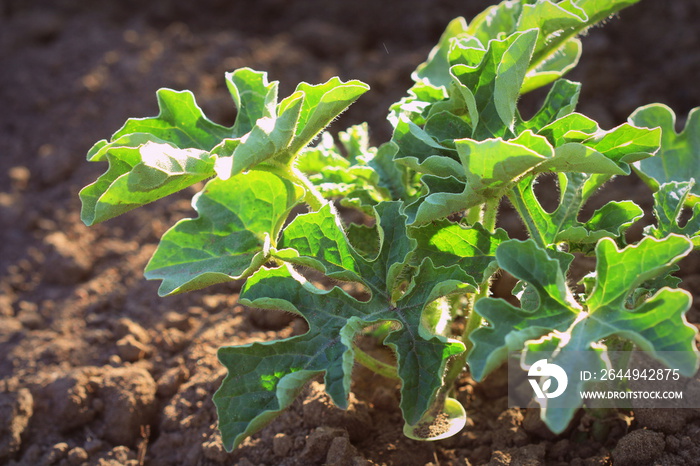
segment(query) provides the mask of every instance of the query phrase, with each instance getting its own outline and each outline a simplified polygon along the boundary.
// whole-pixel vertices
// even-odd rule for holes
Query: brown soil
[[[691,410],[614,413],[600,420],[584,412],[564,435],[552,436],[543,426],[534,410],[507,409],[502,372],[477,386],[467,377],[459,383],[459,395],[470,417],[464,432],[450,439],[426,444],[404,438],[395,384],[360,368],[349,411],[335,409],[319,383],[312,383],[294,405],[275,422],[228,455],[222,448],[211,396],[225,375],[215,356],[217,346],[281,338],[303,331],[303,322],[270,313],[254,313],[237,304],[237,286],[222,286],[166,299],[157,298],[157,283],[144,281],[142,271],[163,232],[178,219],[193,214],[188,202],[194,189],[89,229],[80,223],[77,192],[106,168],[84,162],[84,154],[96,140],[108,137],[129,117],[157,114],[155,90],[162,87],[193,90],[206,113],[216,121],[229,124],[235,114],[224,87],[223,72],[245,66],[268,71],[287,96],[299,81],[321,82],[335,75],[367,81],[373,89],[346,113],[335,128],[368,120],[376,143],[387,139],[390,129],[384,119],[386,108],[410,86],[409,73],[424,57],[452,16],[471,16],[492,2],[279,1],[233,2],[202,0],[196,2],[154,1],[3,0],[0,4],[0,277],[0,463],[28,465],[100,465],[335,464],[339,465],[506,464],[700,464],[700,413]],[[580,109],[608,127],[621,123],[636,106],[659,100],[672,106],[681,117],[700,102],[700,40],[697,25],[700,9],[696,0],[643,2],[584,38],[584,58],[572,78],[585,82]],[[647,209],[650,204],[650,191],[632,178],[612,184],[603,197],[632,196]],[[696,294],[690,321],[699,322],[700,271],[696,254],[683,268],[684,287]],[[506,213],[500,223],[517,229]]]

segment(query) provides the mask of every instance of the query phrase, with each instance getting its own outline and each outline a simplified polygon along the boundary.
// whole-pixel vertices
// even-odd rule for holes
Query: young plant
[[[700,225],[697,203],[691,221],[679,226],[682,205],[698,201],[688,172],[659,178],[653,156],[658,151],[697,157],[696,139],[681,145],[663,108],[641,109],[628,122],[608,131],[575,110],[581,85],[561,77],[577,63],[582,49],[577,34],[638,0],[505,1],[486,10],[468,24],[461,17],[452,21],[427,60],[412,74],[416,84],[390,109],[389,118],[395,129],[391,141],[370,148],[367,124],[339,133],[337,142],[323,129],[369,88],[363,82],[334,79],[319,85],[301,83],[293,94],[278,102],[278,82],[268,82],[266,74],[245,68],[226,74],[226,83],[238,111],[234,125],[226,128],[207,119],[189,91],[158,90],[159,116],[130,120],[107,141],[100,141],[89,151],[88,161],[107,161],[110,167],[98,180],[81,191],[83,221],[91,226],[207,179],[205,187],[192,199],[197,218],[181,220],[165,233],[145,270],[146,278],[162,280],[158,294],[169,295],[245,278],[239,302],[257,308],[282,310],[303,316],[310,328],[305,334],[278,341],[221,347],[218,354],[229,373],[214,396],[224,446],[230,451],[288,407],[310,379],[322,375],[327,393],[341,409],[347,406],[354,363],[401,381],[401,408],[408,437],[427,440],[450,437],[465,425],[465,409],[450,395],[455,380],[467,368],[478,382],[505,362],[511,351],[555,350],[557,361],[564,361],[577,351],[592,351],[602,365],[608,342],[625,340],[691,376],[698,366],[694,328],[684,319],[692,298],[670,275],[676,263],[698,245]],[[627,246],[624,232],[644,215],[633,201],[611,201],[584,221],[579,213],[591,196],[612,177],[629,175],[632,168],[663,185],[655,196],[658,225],[647,229],[643,240]],[[368,328],[381,324],[382,342],[396,354],[396,365],[382,363],[360,349],[354,340]],[[596,271],[584,280],[585,292],[575,294],[566,279],[576,252],[596,258]],[[517,241],[495,223],[503,198],[513,204],[530,237]],[[515,292],[520,306],[489,297],[492,277],[502,269],[520,280]],[[352,282],[368,297],[360,300],[339,287],[319,290],[299,273],[309,267],[331,279]],[[533,189],[540,175],[555,174],[559,189],[559,204],[551,213],[542,207]],[[523,119],[517,107],[518,96],[551,83],[548,95],[532,119]],[[543,421],[555,432],[564,431],[579,405],[557,409],[542,409]],[[345,222],[336,205],[358,210],[369,218],[368,226]],[[690,118],[688,133],[700,131],[698,118]],[[300,205],[307,213],[291,214]]]

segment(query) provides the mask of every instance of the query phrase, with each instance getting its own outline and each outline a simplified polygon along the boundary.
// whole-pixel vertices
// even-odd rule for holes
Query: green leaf
[[[509,195],[509,199],[520,215],[530,235],[540,246],[548,246],[563,242],[567,242],[572,250],[586,251],[604,237],[620,238],[629,227],[643,216],[643,210],[631,201],[618,202],[612,201],[596,211],[588,221],[582,223],[578,218],[581,210],[594,191],[608,180],[609,176],[579,173],[562,173],[558,175],[559,185],[559,204],[553,212],[549,213],[542,207],[534,192],[536,177],[532,176],[524,178],[513,189]]]
[[[408,92],[408,96],[393,104],[390,108],[389,121],[395,127],[400,117],[404,116],[416,124],[421,125],[425,124],[424,114],[434,103],[441,102],[449,97],[445,86],[436,86],[424,81],[419,81]],[[448,69],[445,70],[449,84],[452,77]]]
[[[576,36],[595,24],[604,20],[622,9],[637,3],[640,0],[568,0],[556,2],[545,0],[523,5],[522,13],[517,28],[536,26],[540,32],[537,46],[534,51],[527,78],[523,87],[523,93],[548,83],[561,76],[577,64],[581,51],[581,46]]]
[[[501,244],[496,251],[496,256],[499,266],[517,278],[527,283],[536,296],[536,306],[527,309],[515,307],[503,299],[485,298],[476,302],[475,311],[488,322],[488,326],[479,328],[472,332],[470,339],[474,345],[467,358],[472,376],[479,381],[506,361],[509,352],[521,350],[526,341],[537,338],[553,330],[565,331],[580,311],[580,307],[573,298],[566,284],[565,271],[562,271],[559,261],[551,257],[532,240],[523,241],[509,240]]]
[[[162,280],[158,293],[163,296],[202,288],[210,285],[234,280],[250,275],[267,261],[270,255],[270,248],[274,246],[280,229],[292,207],[297,204],[303,193],[301,188],[268,172],[252,171],[224,180],[213,178],[193,200],[193,206],[199,215],[196,219],[182,219],[165,233],[145,270],[145,278]]]
[[[557,120],[540,129],[537,133],[546,137],[556,148],[554,157],[543,165],[539,169],[566,172],[574,172],[597,173],[615,175],[628,175],[631,171],[630,164],[653,155],[658,149],[661,135],[659,130],[651,130],[626,124],[621,125],[608,131],[602,131],[594,121],[580,114],[572,113]]]
[[[376,226],[370,227],[360,224],[352,223],[347,226],[346,232],[350,246],[366,258],[372,257],[376,257],[379,251],[379,238]]]
[[[371,207],[379,202],[392,199],[391,188],[399,194],[405,194],[402,181],[402,174],[391,159],[394,153],[388,146],[380,150],[368,145],[367,125],[358,125],[338,134],[344,148],[351,156],[351,161],[344,157],[329,133],[323,133],[319,144],[302,150],[296,161],[296,168],[307,177],[324,198],[329,199],[341,198],[342,205],[355,207],[371,215]]]
[[[601,367],[606,356],[600,341],[614,335],[633,342],[641,350],[670,367],[687,376],[693,376],[697,370],[699,361],[695,341],[697,329],[686,321],[685,314],[693,301],[691,295],[685,290],[662,288],[652,296],[630,308],[628,298],[640,287],[651,280],[667,275],[677,261],[689,253],[693,246],[687,238],[673,235],[661,240],[648,237],[635,245],[619,250],[613,241],[607,238],[600,241],[597,247],[596,283],[586,301],[587,313],[581,315],[568,330],[565,338],[558,338],[558,354],[552,361],[564,367],[572,368],[577,366],[568,361],[569,356],[581,351],[597,351]],[[555,432],[563,431],[575,414],[575,398],[584,386],[570,387],[566,397],[548,400],[547,407],[541,415],[548,427]],[[538,351],[538,345],[535,341],[527,350]]]
[[[396,147],[393,143],[389,142],[380,146],[374,156],[368,163],[375,171],[379,177],[379,187],[387,190],[390,200],[406,200],[409,195],[409,184],[408,180],[409,176],[405,169],[393,161],[396,153]]]
[[[200,107],[196,104],[194,96],[190,91],[176,91],[169,89],[159,89],[156,94],[160,111],[157,117],[137,118],[129,119],[122,128],[112,136],[112,142],[123,136],[134,133],[146,133],[169,143],[178,148],[194,148],[208,151],[221,142],[222,139],[232,136],[231,129],[214,123],[205,117]]]
[[[347,156],[350,161],[356,162],[358,158],[363,158],[372,152],[369,142],[369,127],[366,122],[361,124],[352,126],[345,130],[338,133],[338,138],[346,152]]]
[[[540,1],[535,3],[523,5],[522,12],[517,25],[518,30],[533,28],[540,29],[532,63],[522,89],[522,93],[541,87],[559,78],[577,64],[581,54],[581,43],[573,37],[582,30],[588,19],[583,11],[570,1],[556,3],[548,1]]]
[[[494,38],[511,35],[517,31],[534,30],[538,31],[538,38],[521,92],[525,93],[549,83],[560,77],[576,65],[581,54],[581,46],[576,36],[591,26],[607,18],[618,11],[635,3],[640,0],[569,0],[561,1],[539,0],[535,2],[503,2],[489,8],[479,15],[471,22],[464,35],[474,36],[483,44]]]
[[[335,77],[323,84],[313,85],[302,83],[297,86],[296,93],[303,93],[304,99],[294,140],[291,146],[291,152],[296,153],[305,146],[340,114],[364,93],[370,89],[368,85],[356,80],[342,82],[339,78]]]
[[[276,109],[279,83],[275,81],[268,83],[266,72],[258,72],[246,67],[225,74],[227,86],[238,111],[234,125],[232,129],[232,134],[239,138],[252,130],[259,118],[273,118],[276,114]]]
[[[285,231],[284,245],[299,248],[297,258],[314,257],[329,272],[345,270],[346,276],[358,270],[361,281],[371,292],[370,301],[359,301],[336,287],[327,292],[313,287],[288,266],[271,269],[264,267],[249,278],[241,294],[241,302],[261,308],[284,310],[302,315],[309,323],[309,331],[303,335],[273,342],[221,348],[218,356],[229,372],[214,398],[220,418],[219,423],[225,448],[232,449],[290,404],[305,382],[315,375],[323,374],[327,392],[338,406],[347,407],[353,361],[353,339],[365,326],[388,321],[398,323],[384,340],[397,354],[398,372],[403,382],[401,408],[408,425],[416,424],[432,405],[441,386],[447,360],[465,349],[461,343],[430,333],[421,323],[422,312],[430,302],[444,295],[474,288],[463,284],[470,279],[459,267],[438,268],[428,259],[417,269],[404,293],[396,294],[400,288],[399,276],[405,268],[415,243],[406,236],[406,219],[399,211],[399,203],[384,203],[377,206],[380,245],[377,257],[368,260],[347,244],[338,219],[329,206],[318,212],[297,217]],[[307,240],[301,237],[303,231],[310,232]]]
[[[279,251],[278,256],[294,264],[311,267],[322,272],[333,279],[360,281],[355,256],[335,210],[330,203],[325,205],[317,212],[298,215],[283,231],[278,245]]]
[[[91,161],[108,160],[109,169],[94,182],[81,190],[80,197],[82,203],[81,220],[88,226],[114,217],[183,189],[207,178],[214,174],[214,158],[205,151],[197,149],[179,149],[146,133],[136,133],[123,136],[110,143],[102,142],[97,144],[89,155]]]
[[[490,39],[507,35],[515,31],[517,22],[522,10],[522,6],[521,2],[501,2],[496,5],[490,6],[473,18],[465,32],[477,38],[482,43],[487,43]]]
[[[234,150],[231,158],[221,158],[217,166],[217,173],[224,179],[252,168],[261,163],[283,166],[291,165],[298,153],[334,119],[361,95],[369,89],[367,85],[359,81],[342,82],[339,78],[335,77],[323,84],[313,85],[300,83],[295,92],[278,104],[275,112],[268,111],[269,115],[258,119],[249,133],[242,138],[240,143]]]
[[[296,160],[296,167],[303,173],[310,175],[320,173],[329,168],[344,170],[351,166],[351,162],[341,154],[336,145],[331,134],[325,131],[321,136],[318,144],[312,147],[308,147],[302,151],[300,153]]]
[[[276,116],[260,118],[252,129],[235,149],[230,159],[221,158],[217,172],[221,178],[225,179],[230,176],[234,176],[263,162],[277,158],[286,159],[294,155],[289,153],[289,146],[293,139],[303,102],[303,96],[296,94],[282,102],[286,105]],[[230,164],[230,173],[227,169]]]
[[[465,102],[473,130],[472,137],[478,140],[493,137],[504,137],[512,133],[518,96],[537,37],[537,30],[531,30],[513,34],[502,40],[493,40],[488,43],[488,48],[485,53],[473,54],[474,48],[455,49],[451,57],[453,65],[450,70],[458,90]],[[456,52],[463,49],[462,53]]]
[[[422,81],[435,87],[448,86],[451,81],[451,77],[449,73],[450,64],[448,60],[448,56],[451,46],[452,39],[462,36],[467,29],[467,25],[464,17],[457,17],[450,22],[443,33],[437,45],[432,49],[426,62],[419,65],[412,75],[413,80],[418,82]]]
[[[563,79],[559,79],[554,83],[547,96],[542,106],[530,120],[524,121],[521,119],[520,114],[516,115],[516,126],[518,134],[528,129],[541,134],[539,130],[569,114],[574,111],[577,104],[581,88],[581,84]]]
[[[566,42],[554,53],[548,56],[534,66],[531,65],[522,85],[520,92],[523,94],[545,86],[560,78],[576,66],[582,54],[582,44],[580,40],[576,38],[572,38]]]
[[[458,178],[463,176],[463,171],[457,157],[457,152],[452,148],[443,146],[426,131],[403,116],[397,122],[392,139],[398,150],[393,159],[398,162],[418,172],[444,177],[453,176]]]
[[[693,213],[690,218],[686,220],[683,226],[679,225],[684,206],[694,184],[693,180],[688,182],[669,182],[664,184],[659,187],[658,191],[654,193],[654,215],[657,221],[657,226],[650,226],[645,229],[645,234],[650,235],[656,238],[662,238],[672,233],[683,235],[689,238],[693,241],[695,248],[700,248],[700,203],[693,204]]]
[[[652,104],[638,109],[630,116],[629,120],[636,125],[649,128],[661,127],[662,132],[660,152],[655,157],[641,161],[635,165],[635,170],[655,191],[660,185],[670,182],[683,182],[700,179],[700,107],[694,109],[689,113],[685,127],[680,133],[676,133],[676,116],[672,109],[662,104]],[[700,185],[695,184],[685,201],[690,205],[700,202]]]
[[[683,316],[691,304],[690,294],[682,290],[661,289],[648,299],[629,309],[628,298],[641,286],[656,278],[665,276],[679,260],[690,252],[692,245],[685,237],[672,235],[662,240],[647,237],[638,244],[619,250],[611,238],[603,238],[597,245],[595,282],[583,309],[573,298],[566,285],[565,274],[558,262],[532,240],[523,242],[512,240],[501,244],[495,253],[499,266],[527,284],[536,299],[529,302],[527,307],[518,308],[501,299],[485,298],[476,302],[475,311],[487,320],[489,325],[475,330],[471,336],[474,346],[468,357],[473,376],[479,381],[506,360],[509,351],[539,351],[545,348],[559,351],[553,362],[565,361],[566,356],[578,351],[600,351],[603,339],[615,336],[631,341],[664,363],[690,376],[697,369],[698,357],[694,342],[697,331]],[[548,399],[542,417],[549,428],[555,432],[563,431],[575,413],[571,398]],[[575,386],[568,393],[579,393]],[[577,367],[571,364],[561,367]]]
[[[410,236],[416,239],[418,243],[415,254],[419,261],[429,256],[435,265],[448,267],[454,265],[458,265],[469,275],[476,279],[475,285],[482,283],[497,270],[495,253],[497,246],[509,239],[507,233],[503,229],[498,229],[493,233],[488,232],[479,224],[471,227],[467,227],[445,220],[441,220],[410,230]]]
[[[429,191],[425,197],[413,207],[409,207],[409,212],[415,212],[413,222],[419,224],[446,217],[453,213],[479,205],[491,199],[500,199],[523,174],[551,156],[552,150],[546,139],[526,131],[517,138],[507,141],[500,139],[489,139],[482,141],[467,139],[455,141],[458,154],[462,163],[466,183],[451,182],[449,178],[423,177]],[[458,181],[454,176],[453,181]]]

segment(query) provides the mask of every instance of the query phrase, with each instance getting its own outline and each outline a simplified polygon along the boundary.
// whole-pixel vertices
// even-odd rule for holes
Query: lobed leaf
[[[638,109],[629,117],[629,121],[641,127],[654,128],[661,128],[662,133],[660,150],[656,157],[640,161],[634,166],[636,171],[645,182],[654,190],[658,189],[660,185],[671,182],[683,182],[700,179],[700,108],[696,108],[690,111],[684,129],[679,133],[675,132],[676,116],[672,109],[662,104],[651,104]],[[700,186],[696,183],[690,191],[685,201],[690,205],[698,203],[700,199]]]
[[[386,145],[379,149],[369,146],[367,128],[366,124],[354,126],[337,135],[349,156],[345,158],[329,133],[323,133],[320,142],[315,146],[304,149],[298,156],[295,164],[297,169],[306,176],[325,199],[341,199],[342,204],[349,207],[355,207],[371,215],[371,207],[382,201],[391,200],[394,194],[398,197],[405,196],[405,188],[403,182],[403,174],[390,158],[394,155],[393,148]]]
[[[399,212],[399,203],[382,203],[376,207],[380,245],[377,256],[369,259],[356,252],[348,243],[337,216],[328,205],[320,211],[299,216],[286,228],[281,244],[297,250],[297,260],[315,257],[316,266],[331,274],[349,276],[357,272],[359,280],[372,292],[369,301],[358,301],[337,287],[329,291],[319,290],[308,283],[288,266],[271,269],[263,267],[248,280],[241,294],[241,301],[260,308],[284,310],[302,315],[310,326],[306,334],[275,342],[221,348],[218,356],[229,372],[215,397],[223,440],[227,449],[233,448],[292,402],[293,397],[311,377],[323,373],[327,391],[337,406],[346,407],[354,358],[352,344],[354,337],[365,326],[386,321],[398,323],[385,339],[385,343],[394,349],[397,355],[398,372],[403,381],[401,406],[407,425],[416,424],[433,404],[441,386],[447,360],[465,349],[461,343],[432,333],[421,324],[422,312],[430,302],[444,295],[474,288],[464,284],[472,280],[458,266],[436,268],[428,258],[420,264],[404,293],[397,295],[399,276],[406,267],[416,242],[406,237],[406,218]]]
[[[110,141],[100,141],[88,153],[88,161],[109,161],[109,168],[99,179],[81,192],[83,205],[82,220],[89,225],[114,217],[134,208],[178,191],[214,175],[226,179],[264,162],[288,166],[300,150],[342,111],[369,88],[359,81],[342,82],[336,77],[317,87],[302,82],[293,95],[277,104],[278,82],[267,82],[267,74],[244,68],[226,74],[227,86],[238,111],[234,125],[229,128],[213,123],[203,113],[191,92],[160,89],[157,93],[159,113],[156,117],[129,119]]]
[[[350,81],[345,83],[336,77],[323,84],[315,85],[304,83],[299,84],[295,92],[278,104],[276,110],[272,115],[258,119],[255,125],[231,154],[231,159],[222,160],[217,172],[222,178],[235,175],[263,163],[270,163],[276,165],[289,166],[301,150],[333,120],[362,94],[370,88],[360,81]]]
[[[538,134],[546,137],[556,147],[554,158],[541,166],[541,170],[549,170],[563,172],[573,172],[596,173],[615,175],[629,175],[632,163],[651,156],[658,150],[661,136],[660,130],[641,128],[625,124],[608,131],[601,130],[595,122],[581,114],[571,113],[539,129]]]
[[[496,258],[500,267],[529,285],[535,296],[535,305],[526,309],[513,306],[503,299],[485,298],[477,301],[474,311],[484,318],[490,325],[473,330],[470,339],[474,345],[467,358],[472,376],[479,381],[506,361],[509,352],[520,350],[527,341],[541,336],[553,330],[565,331],[580,311],[566,284],[565,273],[562,269],[559,261],[553,258],[532,240],[523,241],[509,240],[499,245],[496,251]]]
[[[581,351],[594,351],[598,353],[598,364],[602,367],[606,358],[604,349],[599,342],[608,337],[615,335],[635,343],[638,348],[670,367],[687,376],[694,375],[698,367],[699,357],[695,344],[697,329],[686,321],[685,315],[693,300],[686,290],[661,288],[647,299],[635,303],[633,308],[629,309],[629,296],[646,282],[666,276],[677,261],[689,253],[692,247],[688,239],[673,235],[661,240],[648,237],[636,244],[619,251],[611,239],[601,239],[596,249],[597,262],[595,286],[586,301],[587,313],[580,316],[567,331],[567,336],[558,342],[556,356],[551,361],[563,367],[581,367],[570,364],[570,357]],[[566,397],[548,400],[541,416],[553,432],[562,432],[575,414],[577,404],[572,400],[584,387],[584,383],[570,388]],[[527,351],[540,350],[538,341],[528,346]]]
[[[158,292],[162,296],[198,289],[214,284],[235,280],[250,275],[268,260],[282,225],[292,207],[298,203],[303,194],[302,188],[269,172],[253,171],[224,180],[213,178],[193,200],[193,207],[199,214],[197,218],[181,220],[165,233],[145,270],[146,278],[163,280]]]
[[[490,233],[478,224],[468,227],[445,220],[430,223],[410,230],[410,236],[418,241],[415,253],[418,258],[430,257],[434,265],[448,267],[456,264],[470,276],[475,278],[474,286],[483,282],[491,276],[497,269],[495,254],[496,248],[508,239],[507,233],[501,229],[497,229],[494,233]]]
[[[700,203],[694,203],[692,214],[685,222],[683,226],[680,225],[683,210],[694,184],[693,180],[686,182],[669,182],[660,186],[658,191],[654,193],[654,215],[657,221],[657,226],[650,226],[645,229],[644,233],[660,239],[672,233],[683,235],[690,238],[696,248],[700,248]]]
[[[146,133],[169,143],[178,148],[193,148],[208,151],[221,142],[222,139],[232,136],[231,129],[214,123],[206,117],[195,101],[194,95],[189,91],[176,91],[169,89],[158,89],[157,94],[159,113],[156,117],[138,118],[129,119],[122,128],[111,137],[113,142],[123,136],[135,133]]]
[[[225,74],[227,87],[238,111],[232,131],[233,137],[240,137],[251,131],[260,118],[273,118],[276,114],[279,82],[275,81],[268,83],[267,72],[259,72],[246,67]]]
[[[594,191],[608,180],[610,176],[578,173],[562,173],[558,175],[559,185],[559,203],[555,210],[549,213],[542,207],[534,192],[536,178],[532,176],[524,178],[513,189],[509,198],[521,216],[530,235],[539,244],[543,246],[555,245],[561,242],[567,242],[570,249],[586,251],[591,248],[603,237],[620,238],[629,227],[643,216],[643,210],[632,201],[612,201],[595,211],[588,221],[582,222],[578,219],[581,210]]]
[[[491,199],[500,199],[513,185],[517,179],[547,158],[552,152],[552,148],[543,137],[537,136],[528,131],[523,133],[520,137],[507,141],[500,139],[489,139],[482,141],[467,139],[454,141],[464,170],[464,183],[455,177],[443,178],[424,176],[423,180],[427,189],[425,196],[407,209],[414,224],[423,224],[481,204]]]
[[[108,160],[109,169],[93,183],[82,189],[79,194],[82,203],[81,220],[88,226],[114,217],[183,189],[212,176],[214,172],[214,159],[208,152],[197,149],[180,149],[151,135],[143,133],[135,133],[122,136],[111,143],[103,142],[95,146],[89,155],[91,160]]]
[[[487,320],[490,325],[475,330],[471,336],[474,346],[467,359],[475,379],[480,380],[504,361],[510,351],[525,349],[525,359],[530,351],[555,350],[553,362],[567,368],[578,367],[566,359],[579,351],[593,351],[604,357],[603,339],[616,336],[629,340],[667,365],[678,369],[684,374],[692,375],[698,367],[698,355],[694,343],[697,331],[683,316],[690,306],[690,295],[685,291],[662,288],[649,298],[635,303],[631,309],[628,298],[645,283],[667,274],[679,260],[690,252],[692,245],[688,239],[674,234],[660,240],[648,237],[639,243],[619,250],[611,238],[601,238],[596,247],[596,272],[591,291],[583,309],[573,298],[567,287],[561,264],[531,240],[522,242],[513,240],[502,243],[495,253],[499,266],[527,284],[532,293],[525,306],[518,308],[501,299],[486,298],[476,302],[475,311]],[[553,432],[562,432],[576,412],[572,398],[583,387],[573,387],[564,398],[548,399],[542,410],[542,418]]]

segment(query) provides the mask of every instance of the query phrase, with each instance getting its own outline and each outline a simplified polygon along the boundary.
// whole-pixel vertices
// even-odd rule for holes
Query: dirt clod
[[[129,335],[131,335],[139,342],[143,344],[149,344],[151,339],[147,331],[139,324],[128,318],[120,318],[115,325],[115,334],[117,338],[123,338]]]
[[[350,395],[348,411],[340,409],[333,404],[329,396],[325,393],[323,385],[317,382],[312,382],[309,387],[310,394],[303,402],[303,414],[305,419],[312,424],[343,428],[347,430],[351,441],[359,441],[367,437],[372,432],[371,423],[371,418],[366,403],[357,400],[353,394]]]
[[[63,285],[73,285],[81,282],[90,272],[93,266],[93,260],[88,249],[79,247],[73,242],[62,232],[55,232],[48,235],[44,241],[49,247],[49,251],[44,268],[44,279],[48,282]]]
[[[328,466],[350,466],[353,464],[354,458],[358,456],[357,449],[352,445],[347,437],[341,436],[342,437],[337,437],[332,440],[327,454],[325,464]]]
[[[286,434],[282,433],[278,433],[273,437],[272,444],[274,454],[279,457],[286,457],[292,449],[294,445],[294,441],[292,437]]]
[[[150,348],[137,340],[133,335],[128,335],[116,342],[117,352],[122,361],[135,362],[148,356],[151,352]]]
[[[96,414],[92,404],[95,397],[95,392],[90,380],[89,371],[77,370],[68,375],[60,378],[47,386],[46,392],[50,401],[51,409],[49,418],[55,423],[59,430],[65,432],[84,425],[92,421]]]
[[[693,419],[700,417],[700,410],[696,409],[667,409],[635,409],[635,419],[641,427],[669,434],[676,433],[683,429],[687,422]]]
[[[79,447],[75,447],[68,452],[67,457],[68,463],[72,466],[79,466],[86,462],[89,458],[87,451],[83,448]]]
[[[21,443],[21,437],[28,425],[33,413],[33,399],[32,395],[28,389],[23,388],[14,393],[0,393],[0,461],[4,461],[19,450]]]
[[[133,445],[138,438],[141,426],[149,425],[152,421],[155,408],[156,383],[146,370],[134,367],[116,368],[106,374],[103,384],[99,390],[99,395],[105,401],[104,414],[104,437],[117,445]]]
[[[651,464],[664,451],[665,445],[664,435],[661,433],[643,429],[634,431],[626,435],[619,441],[612,454],[615,464],[621,466],[631,465]]]
[[[326,427],[324,426],[313,430],[306,440],[305,447],[300,456],[302,460],[307,461],[310,463],[316,463],[326,458],[333,440],[338,437],[347,436],[347,432],[342,429]]]
[[[163,373],[157,382],[157,394],[162,397],[171,397],[176,393],[180,385],[189,378],[188,370],[183,366],[178,366],[169,369]]]

